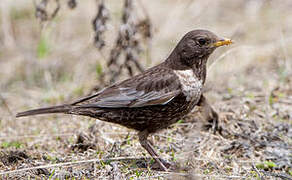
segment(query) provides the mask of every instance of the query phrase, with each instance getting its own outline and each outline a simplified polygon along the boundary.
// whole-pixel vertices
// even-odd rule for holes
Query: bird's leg
[[[219,117],[216,111],[214,111],[212,107],[209,104],[207,100],[204,95],[202,95],[198,104],[198,106],[201,106],[203,112],[202,115],[204,116],[205,120],[207,120],[209,124],[204,127],[209,128],[207,129],[212,128],[214,135],[218,129],[219,133],[220,133],[220,128],[218,126],[218,121]],[[212,124],[212,126],[209,125]]]
[[[154,159],[159,165],[162,170],[167,171],[167,168],[166,167],[161,160],[158,155],[155,151],[151,144],[147,138],[149,134],[150,133],[146,130],[139,132],[138,137],[139,135],[139,141],[142,147],[147,150],[147,151]]]

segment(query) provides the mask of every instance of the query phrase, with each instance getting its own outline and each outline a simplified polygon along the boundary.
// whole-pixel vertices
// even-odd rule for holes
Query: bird
[[[202,106],[205,110],[206,118],[215,126],[214,128],[218,127],[218,115],[208,103],[203,93],[203,89],[206,78],[207,60],[214,50],[218,47],[231,44],[232,40],[219,37],[210,31],[202,29],[196,29],[185,34],[167,58],[159,64],[137,75],[123,81],[115,83],[92,95],[87,96],[71,103],[43,108],[35,109],[17,113],[16,117],[30,116],[39,114],[58,113],[88,116],[103,121],[118,124],[137,131],[141,146],[149,153],[159,166],[160,170],[165,171],[169,171],[169,164],[160,158],[158,154],[154,149],[151,142],[146,138],[151,134],[164,129],[175,123],[190,113],[195,106]]]

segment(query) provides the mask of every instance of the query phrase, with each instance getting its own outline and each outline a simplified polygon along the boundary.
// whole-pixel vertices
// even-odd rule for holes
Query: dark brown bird
[[[209,55],[219,46],[232,44],[231,40],[219,38],[212,32],[205,30],[194,30],[187,33],[181,40],[166,60],[157,66],[153,67],[142,73],[131,78],[112,85],[91,96],[85,97],[70,104],[66,104],[62,105],[26,111],[17,114],[16,117],[50,113],[60,113],[89,116],[100,120],[119,124],[138,131],[139,139],[140,143],[156,161],[162,170],[167,170],[168,164],[161,160],[147,139],[149,133],[153,133],[165,128],[181,119],[189,113],[196,105],[204,107],[208,119],[217,127],[218,115],[208,104],[202,93],[203,86],[206,78],[206,65]]]

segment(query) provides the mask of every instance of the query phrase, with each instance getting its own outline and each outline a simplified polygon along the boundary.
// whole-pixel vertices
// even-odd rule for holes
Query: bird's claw
[[[151,169],[162,171],[173,171],[177,169],[177,167],[175,163],[171,163],[162,159],[159,159],[160,161],[163,165],[162,167],[159,162],[155,161],[151,166]]]

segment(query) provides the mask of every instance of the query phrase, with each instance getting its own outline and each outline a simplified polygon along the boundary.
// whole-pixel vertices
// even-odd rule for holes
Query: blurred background
[[[227,136],[223,137],[203,132],[194,132],[192,122],[187,121],[154,137],[156,148],[160,148],[164,158],[171,161],[176,160],[182,167],[181,174],[172,172],[171,176],[198,178],[212,178],[216,179],[254,177],[277,178],[270,174],[281,172],[285,178],[292,174],[291,146],[292,96],[292,0],[216,0],[173,0],[103,1],[99,0],[69,1],[53,1],[1,0],[0,7],[0,156],[2,160],[0,166],[1,172],[9,171],[15,167],[29,167],[39,165],[97,158],[142,155],[146,154],[139,145],[133,131],[89,118],[64,115],[52,115],[15,119],[15,113],[29,109],[69,102],[94,92],[109,84],[126,78],[163,61],[170,53],[182,36],[189,31],[196,29],[207,29],[222,37],[231,38],[235,43],[230,46],[218,49],[210,58],[206,85],[207,97],[220,116],[222,126],[226,128]],[[163,177],[170,175],[147,170],[131,168],[120,173],[120,178]],[[6,174],[5,177],[26,176],[49,177],[71,171],[64,167],[56,170],[54,175],[50,168],[38,174],[30,171],[20,174]],[[108,171],[117,171],[128,164],[123,162],[117,165],[107,164],[105,170],[98,170],[98,163],[93,166],[100,172],[92,176],[108,175]],[[84,135],[93,147],[77,153],[74,145],[84,143]],[[18,155],[13,162],[6,160],[12,153],[24,153],[25,157]],[[274,145],[265,144],[262,148],[259,144],[275,141],[271,137],[276,137],[278,149]],[[74,167],[73,172],[81,172],[88,167]],[[115,156],[108,151],[115,151],[116,145],[119,150]],[[85,134],[90,132],[97,134],[94,138]],[[131,143],[124,145],[123,141],[131,139]],[[244,138],[238,135],[248,132]],[[31,163],[27,159],[38,159]],[[255,142],[248,138],[259,139]],[[273,158],[278,154],[282,157]],[[191,121],[196,118],[191,116]]]

